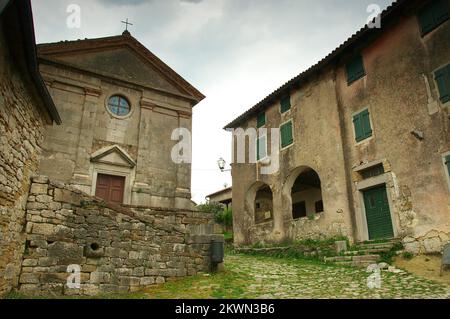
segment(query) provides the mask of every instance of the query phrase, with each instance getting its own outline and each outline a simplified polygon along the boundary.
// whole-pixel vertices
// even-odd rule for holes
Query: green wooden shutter
[[[358,114],[353,117],[354,128],[355,130],[355,137],[357,142],[359,142],[363,140],[364,138],[364,133],[362,124],[362,120],[361,114]]]
[[[450,155],[445,157],[445,161],[446,163],[449,176],[450,176]]]
[[[440,94],[440,99],[442,103],[446,103],[446,102],[450,101],[450,65],[447,66],[435,72],[435,79],[437,83],[439,92]]]
[[[363,59],[361,55],[359,55],[347,64],[346,68],[347,70],[347,78],[348,84],[350,84],[357,80],[365,75],[364,65],[363,63]]]
[[[436,25],[437,26],[444,22],[445,21],[450,18],[450,12],[448,4],[448,0],[440,0],[435,2],[433,13],[434,21]]]
[[[290,96],[287,96],[281,99],[281,113],[284,113],[291,109],[291,105]]]
[[[450,10],[448,4],[448,0],[437,0],[430,3],[423,8],[418,14],[420,26],[421,28],[422,36],[425,35],[433,30],[448,19],[450,18]]]
[[[257,120],[257,128],[259,128],[265,125],[266,123],[266,117],[264,112],[259,114],[258,113]]]
[[[434,29],[434,21],[433,14],[432,10],[430,6],[428,6],[422,10],[419,14],[419,21],[421,28],[421,32],[423,36]]]
[[[372,136],[372,130],[370,120],[369,112],[368,110],[364,110],[361,114],[361,118],[362,128],[364,138],[368,138],[368,137]]]
[[[281,140],[282,148],[288,146],[293,143],[292,125],[292,121],[286,123],[281,126]]]

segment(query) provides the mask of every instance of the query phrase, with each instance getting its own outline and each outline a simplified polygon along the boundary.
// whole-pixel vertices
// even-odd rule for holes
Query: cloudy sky
[[[217,159],[223,157],[230,163],[231,147],[231,136],[221,128],[294,76],[316,63],[365,24],[369,15],[366,8],[371,4],[377,4],[382,10],[392,2],[388,0],[170,0],[32,0],[36,32],[37,43],[100,37],[122,34],[125,27],[120,21],[129,18],[134,25],[130,27],[131,34],[208,97],[194,108],[193,129],[193,152],[192,193],[194,201],[203,202],[206,195],[223,188],[225,184],[231,185],[230,173],[221,173],[217,167]],[[81,9],[81,28],[67,28],[66,21],[68,16],[67,9],[70,4],[77,4]]]

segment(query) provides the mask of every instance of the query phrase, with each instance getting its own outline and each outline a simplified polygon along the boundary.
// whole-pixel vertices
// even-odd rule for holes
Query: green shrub
[[[407,260],[411,260],[414,256],[412,253],[408,252],[404,252],[402,255],[403,258]]]

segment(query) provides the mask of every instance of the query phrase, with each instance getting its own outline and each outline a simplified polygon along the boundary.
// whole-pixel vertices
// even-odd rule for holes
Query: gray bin
[[[211,262],[217,264],[222,263],[224,258],[224,243],[223,241],[213,240],[211,243]]]

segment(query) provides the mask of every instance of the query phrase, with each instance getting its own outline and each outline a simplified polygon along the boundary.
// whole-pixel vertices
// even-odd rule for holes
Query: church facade
[[[202,94],[136,40],[126,30],[122,35],[104,38],[43,44],[38,46],[40,70],[62,118],[63,126],[47,126],[39,173],[74,186],[84,192],[104,199],[109,202],[137,206],[186,208],[192,207],[190,187],[191,171],[190,163],[182,163],[172,160],[173,147],[180,141],[175,129],[184,128],[191,131],[192,119],[192,108],[204,98]]]

